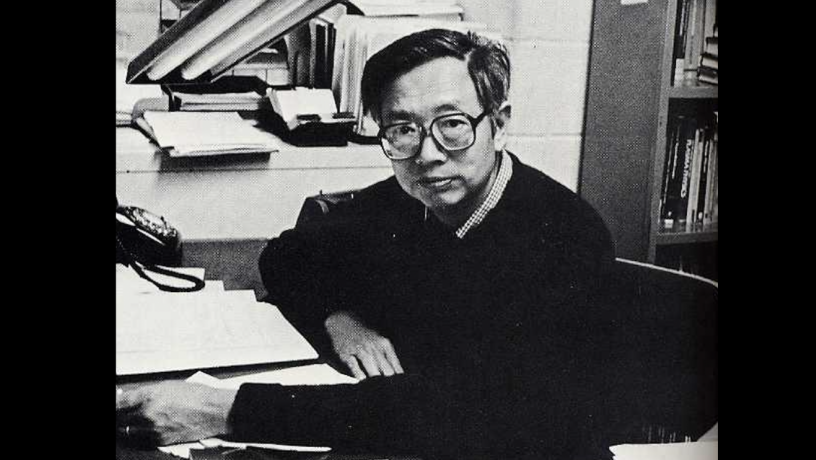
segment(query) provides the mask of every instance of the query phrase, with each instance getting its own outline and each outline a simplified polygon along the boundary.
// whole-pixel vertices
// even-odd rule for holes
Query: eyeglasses
[[[456,113],[443,115],[432,120],[429,129],[414,122],[400,122],[383,127],[378,134],[383,151],[388,158],[394,160],[404,160],[412,158],[418,154],[429,131],[432,137],[440,147],[447,151],[459,151],[471,147],[475,142],[475,128],[490,111],[485,111],[475,118],[463,113]]]

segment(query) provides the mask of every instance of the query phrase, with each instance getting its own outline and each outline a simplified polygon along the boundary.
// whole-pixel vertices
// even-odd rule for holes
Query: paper
[[[198,156],[243,153],[266,153],[279,150],[278,142],[274,136],[259,129],[240,117],[237,112],[196,112],[182,111],[170,112],[146,111],[142,117],[150,129],[148,133],[160,147],[167,150],[173,156]]]
[[[216,367],[317,359],[318,354],[273,305],[256,302],[254,290],[222,291],[215,289],[206,289],[198,292],[182,293],[117,291],[116,302],[116,363],[117,375],[139,374]]]
[[[314,364],[251,374],[224,379],[219,379],[199,371],[186,381],[204,384],[215,388],[238,389],[242,383],[263,383],[289,385],[323,385],[346,384],[356,384],[358,380],[337,371],[327,364]]]
[[[623,444],[610,447],[615,460],[717,460],[718,456],[718,441],[703,441],[701,442],[667,443],[659,444]]]

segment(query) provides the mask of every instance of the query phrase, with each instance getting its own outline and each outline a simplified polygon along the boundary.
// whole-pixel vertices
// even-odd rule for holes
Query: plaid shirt
[[[499,170],[495,181],[487,197],[462,226],[457,229],[455,233],[459,239],[464,238],[468,231],[478,226],[492,209],[497,205],[502,196],[506,186],[512,175],[512,161],[507,152],[503,149],[501,158]]]

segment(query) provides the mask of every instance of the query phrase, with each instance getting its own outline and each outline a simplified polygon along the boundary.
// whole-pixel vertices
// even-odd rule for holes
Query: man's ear
[[[512,107],[508,101],[503,102],[494,115],[494,134],[493,138],[494,142],[494,149],[496,152],[503,150],[507,142],[508,134],[508,127],[511,117]]]

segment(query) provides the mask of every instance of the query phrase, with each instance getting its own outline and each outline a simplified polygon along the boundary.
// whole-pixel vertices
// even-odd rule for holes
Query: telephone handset
[[[133,206],[120,206],[117,197],[116,204],[116,262],[129,266],[140,276],[164,291],[173,292],[191,292],[201,290],[204,286],[204,281],[189,275],[171,270],[165,266],[178,266],[181,262],[181,234],[163,218],[144,209]],[[190,282],[192,286],[175,286],[162,283],[150,277],[146,272],[152,272],[184,280]]]

